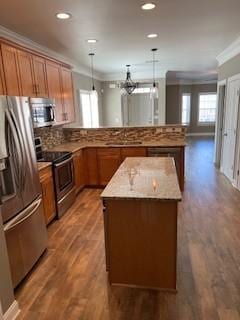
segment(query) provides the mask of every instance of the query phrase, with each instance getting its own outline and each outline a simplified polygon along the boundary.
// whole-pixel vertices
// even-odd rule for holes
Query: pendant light
[[[93,53],[89,53],[89,54],[91,61],[91,69],[92,83],[92,91],[95,92],[96,90],[95,91],[94,81],[93,66],[93,57],[96,55]]]
[[[155,48],[151,49],[151,50],[153,54],[153,85],[151,89],[150,94],[152,99],[158,99],[158,89],[156,84],[155,75],[155,62],[156,62],[155,58],[155,54],[158,49],[156,48]]]
[[[127,73],[125,82],[121,84],[121,88],[124,89],[126,93],[130,95],[136,88],[137,87],[137,83],[132,81],[131,76],[130,69],[130,65],[126,65],[127,69]]]

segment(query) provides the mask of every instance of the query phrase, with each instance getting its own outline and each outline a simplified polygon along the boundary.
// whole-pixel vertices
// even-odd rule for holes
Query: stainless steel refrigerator
[[[43,213],[43,207],[34,144],[34,139],[31,116],[28,98],[24,97],[18,97],[0,96],[0,177],[2,209],[2,215],[12,277],[14,287],[16,287],[31,269],[47,247],[47,233]]]

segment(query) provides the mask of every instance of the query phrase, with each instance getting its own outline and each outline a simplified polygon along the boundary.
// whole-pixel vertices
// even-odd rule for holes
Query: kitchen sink
[[[142,143],[142,141],[114,141],[110,142],[106,142],[106,145],[141,145]]]

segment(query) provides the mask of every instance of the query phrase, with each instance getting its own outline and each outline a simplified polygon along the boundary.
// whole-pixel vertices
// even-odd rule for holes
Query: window
[[[217,97],[216,93],[200,93],[199,96],[199,103],[198,122],[200,124],[213,124],[215,123],[216,115],[216,109]]]
[[[147,87],[143,87],[141,88],[136,88],[133,92],[133,94],[146,93],[150,93],[151,92],[151,88]]]
[[[190,117],[191,101],[191,94],[189,93],[183,93],[182,96],[182,111],[181,120],[182,124],[189,124],[190,122]]]
[[[80,94],[81,106],[83,127],[88,128],[100,127],[99,126],[99,119],[98,100],[98,96],[96,91],[92,92],[93,91],[82,91],[81,89]]]

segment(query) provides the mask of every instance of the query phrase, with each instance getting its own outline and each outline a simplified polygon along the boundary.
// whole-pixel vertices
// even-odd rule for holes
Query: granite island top
[[[109,144],[109,142],[67,142],[56,146],[48,150],[51,151],[61,151],[76,152],[79,150],[86,148],[106,148],[110,148],[114,147],[119,148],[119,147],[123,148],[128,147],[184,147],[186,146],[186,142],[180,141],[165,140],[161,141],[144,141],[140,144],[138,143],[134,144],[119,144],[115,143]]]
[[[104,190],[101,195],[101,199],[110,199],[114,200],[125,199],[147,200],[170,201],[182,201],[181,192],[179,186],[174,159],[169,157],[165,158],[147,157],[138,157],[134,158],[126,158],[112,178]],[[133,189],[131,192],[128,175],[129,168],[135,168],[137,171],[134,181]],[[156,188],[155,191],[153,185],[155,184]]]

